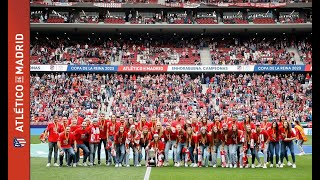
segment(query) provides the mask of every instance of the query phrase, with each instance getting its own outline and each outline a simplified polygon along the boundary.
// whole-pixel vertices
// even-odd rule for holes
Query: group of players
[[[197,114],[190,114],[189,118],[177,113],[174,120],[165,118],[161,119],[154,115],[147,121],[147,116],[143,114],[139,120],[130,115],[128,117],[122,116],[111,115],[111,119],[106,119],[105,114],[101,113],[98,118],[83,118],[78,115],[78,111],[74,109],[72,118],[62,117],[62,122],[59,122],[59,116],[54,116],[53,121],[49,123],[43,138],[48,138],[49,150],[47,167],[51,166],[51,159],[53,151],[54,153],[54,166],[63,166],[64,156],[66,156],[67,166],[91,166],[95,165],[95,156],[97,153],[98,165],[101,165],[101,149],[105,149],[106,159],[106,165],[109,166],[114,163],[115,167],[130,166],[129,156],[132,151],[133,155],[133,162],[134,166],[140,166],[143,158],[143,150],[145,155],[146,166],[149,166],[149,152],[154,151],[156,158],[156,166],[169,166],[169,150],[172,150],[174,166],[177,167],[183,166],[188,167],[218,167],[218,163],[217,158],[219,153],[221,161],[220,167],[239,168],[260,167],[267,168],[267,163],[271,169],[275,165],[281,169],[284,165],[284,159],[287,159],[287,165],[296,169],[294,149],[294,141],[297,140],[301,155],[304,154],[302,147],[303,142],[308,141],[298,120],[294,121],[295,126],[293,131],[291,124],[283,114],[279,119],[275,118],[270,123],[268,115],[263,115],[262,121],[253,122],[249,114],[245,114],[244,119],[240,121],[225,112],[223,115],[215,114],[214,119],[209,121],[206,117],[197,117]],[[288,160],[287,149],[291,152],[292,163]],[[80,163],[80,148],[83,152],[83,164]],[[263,163],[259,157],[258,152],[263,153]],[[251,153],[251,166],[248,158]],[[59,165],[57,162],[59,153]],[[256,159],[258,162],[257,166],[255,163]],[[102,144],[105,148],[101,148]]]

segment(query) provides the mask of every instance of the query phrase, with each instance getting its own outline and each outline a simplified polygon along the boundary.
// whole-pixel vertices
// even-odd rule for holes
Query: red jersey
[[[179,132],[177,132],[177,138],[178,144],[180,142],[181,143],[185,143],[186,141],[186,132],[183,132],[182,130]]]
[[[91,143],[95,143],[93,144],[99,143],[101,138],[100,135],[100,130],[98,125],[91,125],[89,129],[89,142]]]
[[[123,126],[125,129],[126,131],[126,122],[122,122],[120,121],[116,123],[116,127],[115,131],[119,131],[120,126]]]
[[[145,122],[140,121],[139,123],[138,121],[137,128],[139,131],[143,131],[143,127],[146,126],[148,126],[149,129],[149,125],[150,126],[148,122],[145,121]]]
[[[50,122],[48,125],[46,130],[49,132],[48,141],[51,142],[57,142],[59,137],[59,133],[60,125],[61,124]]]
[[[116,134],[115,132],[114,139],[114,143],[117,144],[124,144],[126,139],[126,134],[124,131],[123,133],[117,132]]]
[[[81,125],[84,120],[82,117],[78,116],[77,121],[77,125]],[[72,124],[71,123],[71,119],[72,121],[73,117],[70,117],[68,120],[68,125]]]
[[[127,133],[126,138],[126,144],[125,142],[126,148],[129,148],[129,144],[130,144],[137,147],[138,146],[139,146],[140,139],[141,135],[140,136],[139,131],[138,133],[137,131],[133,133],[129,132]]]
[[[211,138],[212,137],[208,134],[205,134],[203,137],[201,133],[197,135],[197,141],[199,144],[200,145],[206,145],[206,146],[210,144]]]
[[[114,122],[111,122],[107,123],[108,136],[114,136],[115,132],[116,132],[117,122],[112,123]]]
[[[175,141],[177,138],[177,132],[175,132],[173,133],[170,129],[168,132],[167,128],[165,131],[164,129],[163,135],[165,142],[171,141]]]
[[[194,133],[195,133],[199,132],[200,128],[198,123],[192,123],[191,126]]]
[[[101,121],[99,121],[98,126],[99,124],[100,134],[101,139],[106,139],[107,127],[107,121],[105,120]]]
[[[256,133],[259,139],[258,138],[258,143],[262,142],[260,141],[266,142],[268,140],[269,136],[267,132],[267,130],[261,129],[261,131],[259,132],[256,131]]]
[[[165,144],[161,141],[159,139],[156,143],[155,140],[154,140],[152,141],[151,141],[148,147],[149,149],[154,148],[154,149],[158,149],[158,153],[162,153],[163,152],[165,148]]]
[[[303,140],[303,138],[297,126],[297,124],[294,128],[296,133],[296,138],[299,140]]]
[[[228,123],[228,129],[232,130],[232,126],[235,124],[236,124],[237,128],[238,130],[241,124],[239,123],[241,122],[235,121],[236,122],[230,121]]]
[[[230,131],[229,135],[232,141],[231,140],[231,144],[242,144],[244,140],[244,135],[243,131],[239,130],[236,132]]]
[[[58,132],[60,133],[65,131],[65,128],[69,125],[66,123],[61,123],[59,126]]]
[[[84,144],[84,142],[88,137],[88,130],[87,128],[85,129],[79,128],[75,130],[74,133],[74,134],[77,144]]]
[[[296,136],[296,135],[292,130],[291,132],[287,130],[283,129],[281,131],[281,135],[284,142],[290,142],[293,140],[285,140],[285,138],[292,138]]]
[[[76,126],[70,126],[70,132],[73,132],[81,126],[78,125],[74,125]]]
[[[279,141],[280,131],[280,129],[277,135],[276,132],[273,128],[269,128],[271,129],[267,130],[268,136],[269,134],[270,142],[278,142]]]
[[[201,123],[199,123],[200,130],[202,128],[200,127],[205,127],[207,132],[210,132],[211,130],[212,125],[210,124],[212,123],[208,122],[205,124],[204,125],[201,121]]]
[[[220,131],[218,131],[218,132],[213,134],[213,133],[212,131],[211,138],[211,143],[215,144],[221,142],[222,141],[224,137],[223,134],[222,135]]]
[[[195,146],[196,143],[198,143],[198,139],[196,135],[191,135],[187,134],[186,141],[187,142],[189,146]]]
[[[224,130],[222,134],[224,135],[224,138],[223,138],[226,146],[227,145],[233,144],[233,140],[231,136],[231,131],[229,130],[225,131]]]
[[[261,128],[262,129],[267,130],[272,127],[272,123],[270,122],[261,122],[260,126]]]
[[[239,123],[239,128],[238,126],[239,130],[245,131],[246,129],[246,123],[245,125],[244,121],[243,121]],[[255,127],[256,128],[254,123],[252,122],[250,122],[250,126],[252,130],[253,128],[255,131]]]
[[[146,124],[147,125],[149,130],[154,131],[156,128],[156,122],[153,122],[151,121]]]
[[[215,122],[211,125],[211,129],[213,129],[213,127],[218,127],[216,128],[220,131],[222,128],[222,123],[220,122]]]
[[[176,121],[173,121],[171,126],[175,128],[176,128],[176,127],[179,123],[183,129],[184,128],[185,122],[183,120],[177,121],[179,120],[174,120]]]
[[[64,133],[60,133],[59,136],[58,141],[60,141],[61,148],[71,148],[71,144],[72,145],[74,140],[74,136],[73,133],[69,133],[67,134],[63,132]]]

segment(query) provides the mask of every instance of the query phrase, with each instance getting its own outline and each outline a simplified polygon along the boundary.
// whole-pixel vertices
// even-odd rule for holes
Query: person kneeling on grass
[[[286,152],[286,147],[289,147],[291,155],[293,162],[292,167],[295,168],[296,168],[295,160],[294,147],[293,140],[296,139],[295,134],[292,130],[291,126],[287,120],[285,120],[283,124],[283,129],[281,130],[281,134],[283,138],[283,143],[281,147],[281,151],[280,160],[281,161],[280,168],[283,168],[283,160],[287,151]]]
[[[67,166],[71,167],[71,160],[73,163],[73,167],[77,167],[76,166],[75,152],[77,152],[77,143],[72,133],[70,133],[70,126],[66,127],[65,131],[59,134],[58,143],[57,141],[58,148],[60,151],[59,159],[60,161],[60,167],[62,167],[63,163],[63,159],[64,153],[68,154],[69,157],[66,159],[68,159]],[[74,148],[73,150],[71,146],[72,142],[74,143]]]
[[[146,151],[153,149],[155,152],[156,159],[155,163],[157,167],[162,167],[163,165],[164,157],[164,153],[163,155],[165,147],[164,143],[160,140],[159,141],[159,136],[158,134],[154,134],[154,140],[151,141],[146,148]],[[149,166],[149,159],[150,161],[149,157],[147,160]]]

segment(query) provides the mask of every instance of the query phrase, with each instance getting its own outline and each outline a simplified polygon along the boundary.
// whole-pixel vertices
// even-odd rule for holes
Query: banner
[[[94,6],[105,8],[121,8],[122,7],[122,3],[93,3]]]
[[[305,71],[305,65],[255,65],[254,68],[254,72],[293,72],[298,71],[296,72]]]
[[[232,6],[243,7],[248,7],[265,8],[276,8],[286,6],[286,3],[207,3],[206,5],[216,6],[221,7],[228,7]]]
[[[36,71],[40,72],[45,71],[67,71],[67,69],[68,65],[30,65],[30,71]]]
[[[252,65],[247,66],[243,65],[222,65],[200,66],[193,65],[189,66],[187,65],[185,66],[168,66],[168,72],[253,72],[254,68],[254,66]]]
[[[30,0],[9,0],[8,3],[8,75],[8,139],[2,139],[8,142],[8,179],[26,179],[30,178],[30,98],[30,64],[30,18]],[[7,155],[3,154],[1,155],[5,156]]]
[[[118,70],[118,66],[104,65],[68,65],[67,67],[67,71],[70,72],[117,72]]]
[[[135,65],[131,66],[119,66],[118,68],[118,72],[167,72],[168,68],[168,66],[164,65]]]
[[[312,71],[312,65],[306,65],[305,67],[305,71],[310,72]]]

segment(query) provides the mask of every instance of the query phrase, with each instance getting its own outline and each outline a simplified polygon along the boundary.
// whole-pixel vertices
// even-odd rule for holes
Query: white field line
[[[151,171],[151,167],[147,167],[146,174],[145,172],[144,180],[149,180],[150,175]]]

